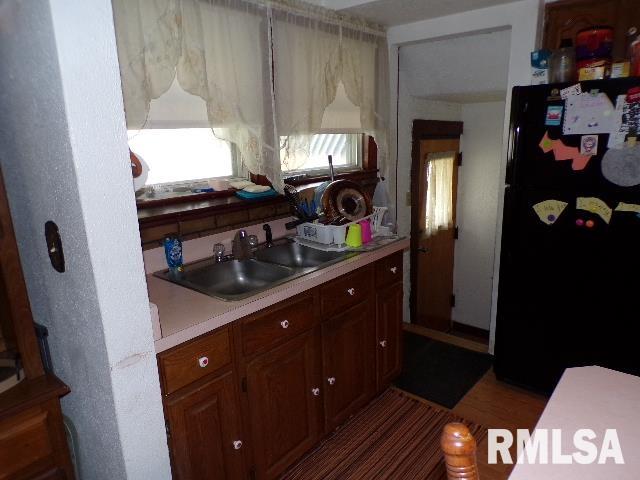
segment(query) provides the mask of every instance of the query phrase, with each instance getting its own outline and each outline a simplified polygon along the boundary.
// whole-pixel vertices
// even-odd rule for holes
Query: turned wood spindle
[[[444,453],[447,476],[447,480],[479,480],[476,457],[476,442],[466,425],[459,423],[449,423],[444,427],[441,439],[441,447]]]

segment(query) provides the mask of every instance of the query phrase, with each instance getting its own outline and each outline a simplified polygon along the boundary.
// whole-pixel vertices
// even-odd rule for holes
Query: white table
[[[640,480],[640,377],[634,376],[596,366],[567,369],[556,388],[535,429],[549,429],[548,437],[551,441],[551,429],[562,428],[562,453],[570,453],[576,451],[573,442],[573,436],[576,431],[584,428],[593,430],[597,436],[592,442],[597,446],[599,455],[605,430],[616,428],[625,464],[617,465],[610,457],[604,465],[597,464],[583,465],[575,463],[564,465],[516,464],[509,480]],[[549,447],[549,461],[551,461],[551,447]]]

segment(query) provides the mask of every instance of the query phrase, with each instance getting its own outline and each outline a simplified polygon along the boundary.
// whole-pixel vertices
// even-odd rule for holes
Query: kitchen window
[[[322,134],[311,135],[304,139],[304,143],[309,143],[308,154],[306,148],[296,151],[294,147],[288,158],[285,154],[292,137],[281,137],[281,165],[284,175],[300,174],[319,175],[328,173],[328,155],[332,155],[332,159],[335,170],[351,170],[362,169],[362,149],[363,135],[355,133],[326,133]]]

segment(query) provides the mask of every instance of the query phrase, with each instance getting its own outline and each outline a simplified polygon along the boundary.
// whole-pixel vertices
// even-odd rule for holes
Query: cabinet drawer
[[[296,298],[262,312],[259,312],[244,319],[242,323],[242,346],[244,355],[248,355],[265,350],[284,341],[294,337],[300,333],[309,329],[314,325],[314,294],[308,294]]]
[[[372,267],[368,266],[338,278],[321,287],[321,311],[323,315],[329,315],[344,311],[344,309],[356,304],[364,300],[373,293],[372,271]]]
[[[158,355],[159,365],[164,387],[164,394],[167,395],[187,385],[224,366],[231,363],[230,330],[226,327],[222,329],[204,336],[167,352],[163,352]]]
[[[403,274],[403,253],[400,251],[382,259],[376,263],[376,285],[379,286],[391,284],[402,280]]]

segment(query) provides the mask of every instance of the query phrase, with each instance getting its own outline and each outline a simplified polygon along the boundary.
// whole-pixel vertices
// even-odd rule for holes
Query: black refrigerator
[[[598,365],[636,375],[640,374],[640,146],[634,146],[632,137],[637,134],[640,108],[634,89],[640,86],[640,77],[579,83],[582,94],[561,99],[559,91],[573,85],[544,85],[513,88],[511,128],[505,190],[495,345],[495,373],[499,379],[544,392],[552,392],[566,367]]]

